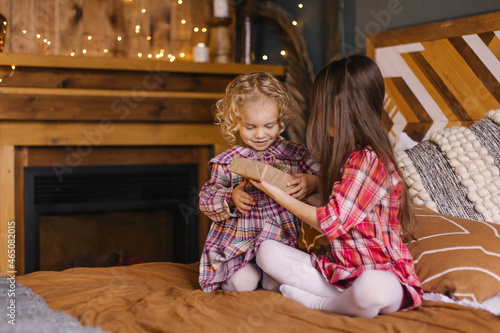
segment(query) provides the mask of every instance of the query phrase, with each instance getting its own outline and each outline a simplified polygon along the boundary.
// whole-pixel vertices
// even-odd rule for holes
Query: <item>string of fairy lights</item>
[[[139,59],[143,58],[154,59],[152,58],[159,59],[166,58],[168,61],[173,62],[179,58],[181,59],[185,58],[187,54],[186,51],[181,51],[176,55],[171,53],[167,53],[163,47],[156,52],[138,52],[136,56]],[[40,33],[35,32],[34,37],[41,42],[43,46],[49,47],[53,44],[51,40],[45,37]],[[206,26],[195,26],[192,28],[194,33],[206,34],[209,30]],[[87,55],[89,52],[87,48],[82,48],[79,54],[77,50],[73,50],[68,54],[73,57],[80,55]],[[137,24],[133,27],[135,34],[140,34],[142,30],[141,24]],[[104,55],[111,53],[111,47],[103,47],[100,52]],[[118,43],[123,42],[126,38],[122,35],[118,35],[114,38]],[[15,65],[11,65],[11,72],[3,77],[11,77],[15,69]],[[185,18],[181,18],[180,24],[185,25],[191,23]],[[140,14],[144,15],[148,12],[148,8],[140,8]],[[87,34],[86,38],[90,43],[95,37]],[[177,0],[177,5],[180,6],[185,5],[184,0]],[[266,54],[262,54],[262,60],[267,61],[270,57]],[[28,35],[29,33],[28,29],[22,29],[21,31],[23,35]],[[287,54],[286,50],[280,50],[280,56],[286,56]],[[145,38],[148,42],[152,40],[152,35],[147,35]],[[305,4],[299,3],[297,8],[303,9]],[[292,24],[295,26],[299,25],[297,21],[293,19]],[[197,39],[206,39],[206,37],[201,37]],[[135,0],[126,0],[129,2],[133,2]],[[4,79],[0,78],[0,84]]]

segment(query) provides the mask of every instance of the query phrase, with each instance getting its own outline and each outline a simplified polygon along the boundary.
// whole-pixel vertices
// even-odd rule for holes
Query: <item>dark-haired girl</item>
[[[383,78],[376,63],[366,56],[353,55],[331,63],[318,74],[313,84],[311,116],[307,131],[308,147],[312,156],[321,165],[319,188],[319,195],[308,203],[299,201],[278,188],[264,181],[252,183],[302,220],[327,236],[331,245],[331,251],[325,256],[309,255],[299,250],[271,240],[262,243],[257,254],[257,263],[261,269],[281,284],[280,290],[283,295],[299,302],[308,307],[327,310],[341,314],[371,318],[379,314],[413,309],[421,304],[422,291],[421,284],[415,272],[411,255],[402,240],[411,236],[414,220],[407,191],[396,163],[386,130],[381,120],[385,90]]]

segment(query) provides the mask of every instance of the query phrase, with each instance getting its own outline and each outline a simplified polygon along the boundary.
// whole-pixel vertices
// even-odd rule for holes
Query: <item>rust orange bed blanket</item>
[[[423,306],[410,312],[378,316],[373,319],[352,318],[318,310],[311,310],[274,292],[259,290],[252,292],[235,293],[220,291],[205,294],[198,286],[198,264],[148,263],[125,267],[99,268],[77,268],[59,272],[41,271],[18,277],[18,281],[44,298],[51,309],[67,313],[77,318],[84,326],[98,326],[109,332],[286,332],[467,332],[495,332],[500,326],[500,318],[487,312],[457,305],[425,300]]]

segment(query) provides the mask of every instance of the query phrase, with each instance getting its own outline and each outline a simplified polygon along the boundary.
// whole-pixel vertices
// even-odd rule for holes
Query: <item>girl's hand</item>
[[[316,211],[316,207],[300,201],[294,198],[278,187],[272,185],[261,179],[261,181],[259,182],[252,180],[249,181],[256,187],[267,194],[283,207],[291,212],[300,219],[319,231],[322,232],[317,218]]]
[[[319,177],[311,174],[304,173],[302,174],[291,174],[297,178],[287,183],[287,186],[291,186],[296,185],[296,186],[286,192],[286,193],[299,200],[303,199],[308,195],[318,190]]]
[[[286,193],[278,187],[266,182],[262,178],[260,182],[255,181],[250,179],[250,181],[253,185],[259,189],[264,192],[276,201],[280,202],[276,198],[283,195],[286,194]]]
[[[246,193],[244,189],[248,182],[245,178],[244,181],[235,187],[234,188],[232,194],[232,202],[237,209],[243,214],[247,214],[255,204],[256,204],[251,196],[247,193]]]

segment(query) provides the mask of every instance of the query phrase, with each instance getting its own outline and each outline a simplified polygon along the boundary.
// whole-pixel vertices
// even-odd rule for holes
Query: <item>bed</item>
[[[262,290],[238,293],[218,291],[206,294],[198,286],[198,264],[146,263],[124,267],[96,268],[75,268],[59,272],[41,271],[17,277],[18,309],[16,321],[23,331],[72,332],[297,332],[496,332],[500,326],[500,222],[497,218],[499,208],[500,186],[498,171],[500,167],[500,92],[498,71],[500,67],[500,12],[381,33],[367,36],[367,52],[382,66],[387,86],[385,121],[395,142],[405,138],[407,142],[397,151],[399,162],[411,191],[419,224],[416,241],[408,244],[426,293],[423,305],[415,310],[379,316],[373,319],[354,318],[307,308],[274,292]],[[320,251],[325,244],[324,238],[303,227],[299,246],[306,251]],[[456,140],[472,154],[467,161],[453,155],[452,149]],[[476,164],[474,174],[469,168],[475,151],[482,151],[479,157],[484,165]],[[49,308],[28,310],[20,297]],[[453,65],[453,70],[443,72],[443,58]],[[14,327],[2,320],[0,327],[4,331]],[[460,141],[458,133],[466,133],[466,142]],[[4,295],[0,301],[9,304]],[[10,282],[1,280],[6,288]],[[59,319],[45,320],[55,316]]]
[[[101,268],[77,268],[62,272],[37,272],[19,278],[20,282],[42,297],[52,309],[64,312],[78,319],[82,325],[101,327],[104,331],[117,332],[299,332],[321,332],[326,331],[353,332],[447,332],[459,330],[474,332],[493,332],[500,327],[500,318],[486,311],[435,301],[424,301],[424,305],[415,311],[379,316],[372,320],[348,317],[317,310],[311,310],[274,292],[259,290],[253,292],[231,293],[220,291],[205,294],[198,286],[198,264],[148,263],[127,267]],[[38,324],[43,328],[43,321]]]

